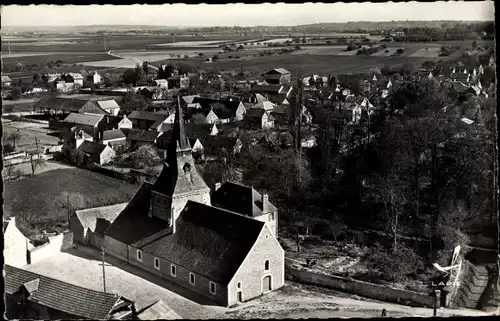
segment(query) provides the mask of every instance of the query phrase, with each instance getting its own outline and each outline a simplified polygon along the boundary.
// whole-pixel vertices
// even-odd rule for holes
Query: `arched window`
[[[269,260],[266,260],[265,263],[265,270],[268,271],[269,269]]]
[[[185,163],[183,167],[183,171],[186,173],[190,172],[191,168],[191,165],[189,163]]]

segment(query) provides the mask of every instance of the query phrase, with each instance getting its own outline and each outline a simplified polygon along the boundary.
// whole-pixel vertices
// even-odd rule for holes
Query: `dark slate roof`
[[[144,251],[159,257],[164,258],[197,274],[224,285],[229,283],[256,241],[265,223],[226,210],[192,201],[188,201],[176,222],[176,229],[175,233],[160,238],[142,247]]]
[[[78,112],[85,104],[89,102],[88,100],[78,99],[61,98],[55,97],[44,97],[39,100],[34,106],[34,108],[56,109],[65,111],[70,112]]]
[[[214,136],[210,135],[205,137],[201,140],[200,140],[203,147],[204,153],[210,155],[214,155],[223,148],[228,151],[232,151],[238,141],[238,138],[225,136]]]
[[[131,129],[128,131],[127,138],[128,140],[135,141],[150,142],[154,142],[157,136],[158,136],[158,132],[157,131],[145,130],[135,129]]]
[[[218,190],[213,192],[211,199],[213,205],[222,208],[248,216],[254,217],[262,215],[262,195],[252,187],[230,182],[225,182]],[[276,207],[269,202],[269,211],[276,211]]]
[[[149,206],[152,184],[147,183],[143,183],[134,195],[127,206],[121,212],[105,232],[106,235],[126,244],[134,246],[141,244],[140,241],[150,236],[160,232],[167,228],[168,228],[168,222],[154,216],[150,218],[148,216]]]
[[[68,123],[84,125],[97,126],[100,121],[102,121],[105,115],[90,114],[74,113],[70,113],[64,120],[63,122]]]
[[[215,124],[204,124],[188,123],[190,124],[185,124],[184,128],[186,133],[186,136],[191,139],[198,138],[202,138],[206,136],[210,135],[211,132],[214,125]]]
[[[163,169],[153,186],[153,190],[168,196],[178,195],[190,192],[209,190],[209,189],[195,166],[193,158],[191,154],[191,145],[187,139],[186,141],[188,151],[177,154],[175,163],[169,163],[172,165],[165,164]],[[191,170],[189,175],[185,175],[183,168],[186,163],[190,164]]]
[[[155,113],[144,111],[134,111],[127,117],[130,119],[137,119],[144,120],[157,121],[159,120],[164,121],[168,116],[169,115],[159,113]]]
[[[79,149],[85,153],[92,155],[100,155],[104,149],[105,149],[106,145],[100,143],[88,141],[83,141],[79,147],[77,148]]]
[[[31,272],[14,267],[9,265],[5,265],[5,293],[12,294],[18,291],[20,287],[29,282],[38,279],[38,287],[31,287],[31,295],[29,299],[39,304],[77,317],[100,320],[107,319],[110,313],[120,297],[115,294],[100,292],[84,288]]]
[[[287,74],[291,73],[287,70],[283,68],[277,68],[270,70],[263,75],[277,74],[275,73],[280,74]]]
[[[121,138],[125,139],[127,137],[121,129],[113,129],[115,130],[111,130],[103,131],[102,139],[104,140],[108,140]]]
[[[256,108],[251,108],[250,110],[249,108],[245,114],[245,117],[258,118],[262,118],[262,117],[266,111],[264,109]]]
[[[257,92],[274,93],[278,94],[279,90],[282,86],[283,85],[279,85],[270,84],[266,85],[256,85],[252,87],[251,91],[253,92]]]

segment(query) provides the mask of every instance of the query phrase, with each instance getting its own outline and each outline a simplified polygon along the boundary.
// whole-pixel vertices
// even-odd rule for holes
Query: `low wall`
[[[430,295],[411,291],[391,288],[384,286],[367,282],[335,276],[331,276],[317,273],[292,265],[292,262],[287,259],[286,269],[288,277],[294,279],[292,280],[314,285],[331,288],[373,299],[412,306],[429,308],[433,306],[433,299]]]
[[[26,157],[28,156],[26,152],[19,152],[21,153],[9,154],[11,155],[4,156],[4,160],[9,160],[21,157]]]
[[[30,157],[29,157],[21,155],[15,158],[5,159],[4,157],[5,162],[4,166],[7,165],[12,165],[31,162],[31,161]],[[44,160],[52,160],[54,156],[51,154],[44,155],[46,154],[44,154],[40,154],[40,158]],[[36,156],[35,159],[37,158]]]
[[[49,242],[42,245],[38,247],[36,247],[30,251],[31,264],[35,263],[42,260],[53,256],[59,253],[63,250],[67,249],[71,247],[73,242],[72,240],[73,236],[72,233],[63,233],[56,236],[49,237]]]
[[[43,120],[34,119],[32,118],[20,117],[20,120],[23,121],[27,122],[43,124],[48,125],[49,123],[49,121]]]

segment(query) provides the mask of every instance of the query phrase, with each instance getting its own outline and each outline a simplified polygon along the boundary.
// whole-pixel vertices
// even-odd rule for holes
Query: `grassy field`
[[[47,128],[47,125],[43,124],[27,122],[15,121],[9,122],[5,122],[2,120],[3,129],[3,133],[4,137],[12,132],[16,132],[20,134],[20,138],[16,142],[16,150],[24,150],[36,146],[35,138],[37,139],[39,146],[44,147],[51,146],[57,146],[60,138],[47,134],[53,132]]]
[[[7,216],[13,215],[27,218],[29,220],[35,220],[37,226],[58,222],[66,222],[67,211],[56,204],[56,200],[61,197],[64,192],[81,194],[85,200],[91,200],[100,197],[117,197],[120,202],[128,202],[135,192],[137,187],[133,185],[127,184],[119,180],[86,170],[77,168],[69,169],[58,169],[41,173],[29,178],[17,181],[4,182],[4,211]]]
[[[50,61],[55,62],[60,59],[63,63],[70,64],[94,61],[118,59],[103,52],[83,53],[85,52],[75,52],[73,53],[52,53],[44,55],[31,55],[20,57],[9,57],[8,54],[2,55],[3,65],[4,70],[10,70],[16,67],[17,63],[21,63],[24,65],[28,65],[35,64],[44,65]]]

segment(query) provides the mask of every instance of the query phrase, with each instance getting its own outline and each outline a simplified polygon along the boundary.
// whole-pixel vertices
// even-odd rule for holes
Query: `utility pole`
[[[103,245],[101,248],[102,260],[103,276],[103,281],[104,293],[108,293],[106,291],[106,285],[105,268],[105,258],[104,260],[105,253]]]
[[[70,228],[71,211],[71,205],[69,197],[69,194],[67,194],[67,207],[68,223],[68,227]]]
[[[10,41],[8,44],[9,54],[9,58],[11,55],[11,50]]]
[[[104,45],[105,53],[107,51],[106,42],[106,37],[104,37]]]

